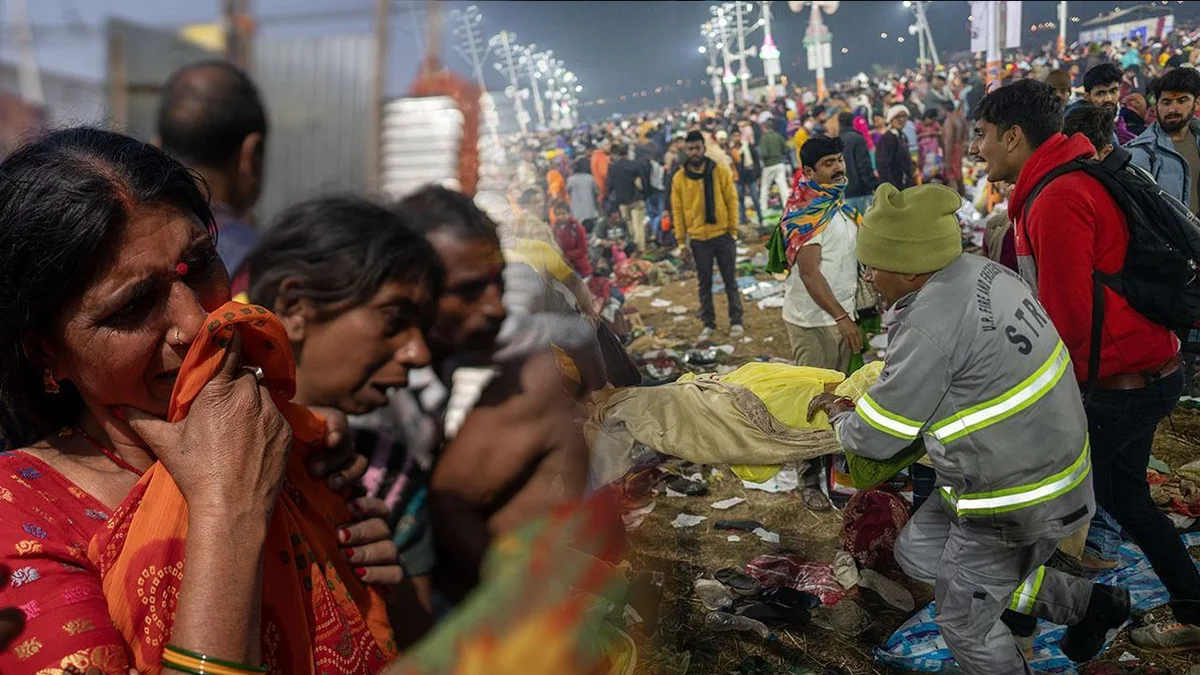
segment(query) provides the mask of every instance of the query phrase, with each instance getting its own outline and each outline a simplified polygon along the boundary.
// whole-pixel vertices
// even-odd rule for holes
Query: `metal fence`
[[[265,223],[283,208],[301,199],[333,192],[362,191],[367,187],[367,151],[370,106],[373,99],[374,41],[373,37],[352,35],[257,42],[253,57],[253,75],[267,104],[270,122],[267,144],[265,189],[257,210],[261,221]]]

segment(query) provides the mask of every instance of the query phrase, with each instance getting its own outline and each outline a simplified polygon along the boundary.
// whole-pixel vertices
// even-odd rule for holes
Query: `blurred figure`
[[[162,149],[202,177],[208,186],[211,204],[218,228],[217,250],[231,278],[238,277],[242,263],[261,236],[252,225],[251,212],[263,189],[267,116],[257,88],[243,71],[226,61],[210,61],[185,66],[170,76],[164,85],[157,121],[158,139]]]

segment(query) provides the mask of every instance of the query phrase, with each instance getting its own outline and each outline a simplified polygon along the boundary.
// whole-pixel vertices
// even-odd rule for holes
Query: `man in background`
[[[245,73],[226,61],[208,61],[185,66],[171,75],[165,84],[157,119],[158,141],[163,150],[200,175],[208,185],[213,213],[218,227],[217,250],[231,278],[238,276],[243,260],[261,237],[252,225],[252,210],[262,193],[267,127],[267,116],[257,88]]]
[[[838,114],[839,137],[844,147],[845,176],[847,181],[845,189],[845,202],[861,214],[866,212],[879,181],[875,173],[865,137],[853,127],[854,117],[852,113],[843,112]],[[803,145],[800,152],[803,158]]]
[[[1127,146],[1132,155],[1132,162],[1149,172],[1161,188],[1185,205],[1195,214],[1200,214],[1200,120],[1195,119],[1197,100],[1200,95],[1200,72],[1190,68],[1175,69],[1157,80],[1152,84],[1157,120]]]
[[[691,131],[686,138],[687,161],[673,179],[671,196],[673,224],[677,240],[681,247],[687,245],[696,264],[699,288],[700,318],[704,326],[698,338],[700,342],[710,339],[717,327],[712,295],[712,268],[715,261],[719,268],[729,304],[730,338],[739,338],[744,335],[741,298],[737,287],[736,260],[736,236],[738,232],[738,212],[736,191],[730,169],[706,156],[705,141],[701,131]]]
[[[769,192],[771,185],[775,185],[779,193],[781,207],[787,203],[790,191],[790,179],[785,161],[785,156],[788,152],[786,140],[772,127],[768,126],[763,129],[762,137],[759,146],[759,154],[762,164],[762,174],[759,201],[761,206],[765,208],[769,205]]]

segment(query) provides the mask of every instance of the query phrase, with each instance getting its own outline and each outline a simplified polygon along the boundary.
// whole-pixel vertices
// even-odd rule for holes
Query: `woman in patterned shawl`
[[[0,169],[0,274],[5,280],[0,299],[0,406],[31,425],[22,436],[41,439],[0,457],[0,563],[11,571],[10,583],[0,591],[0,607],[18,606],[27,621],[23,632],[0,658],[0,671],[15,673],[158,673],[197,672],[198,653],[235,665],[206,667],[208,672],[376,673],[394,653],[381,597],[360,578],[367,574],[342,547],[356,538],[346,498],[309,474],[311,461],[330,462],[326,420],[290,402],[296,387],[289,337],[278,320],[266,310],[230,302],[229,280],[215,252],[213,220],[204,193],[183,166],[152,146],[117,134],[91,129],[69,129],[52,134],[10,156]]]

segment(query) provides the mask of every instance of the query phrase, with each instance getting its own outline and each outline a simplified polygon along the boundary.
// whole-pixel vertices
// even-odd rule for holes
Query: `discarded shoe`
[[[1136,646],[1160,652],[1178,652],[1196,650],[1200,649],[1200,626],[1171,622],[1161,622],[1156,624],[1136,629],[1131,634],[1131,640]]]
[[[801,490],[801,498],[806,507],[813,511],[827,511],[831,509],[831,505],[829,501],[821,491],[815,488],[806,487]]]
[[[1131,601],[1128,589],[1099,584],[1094,584],[1088,608],[1083,620],[1067,628],[1065,636],[1061,642],[1062,651],[1068,658],[1077,663],[1089,661],[1097,655],[1103,647],[1108,632],[1119,628],[1129,619],[1131,611]],[[1198,629],[1196,646],[1200,646],[1200,629]],[[1135,630],[1133,639],[1137,645]]]
[[[758,597],[765,602],[808,611],[821,605],[820,598],[812,594],[787,587],[774,587],[763,590]]]
[[[758,594],[762,589],[761,583],[756,579],[735,568],[730,567],[717,570],[714,574],[715,579],[731,589],[736,594],[745,597],[752,596]]]
[[[758,601],[751,601],[735,608],[735,614],[748,617],[762,622],[770,626],[775,625],[806,625],[810,619],[809,610],[800,608],[794,608],[782,605]]]
[[[754,520],[718,520],[713,523],[713,527],[718,530],[730,530],[752,532],[756,529],[765,527],[761,522]]]
[[[666,486],[670,489],[688,496],[705,496],[708,492],[708,488],[707,484],[701,481],[696,481],[690,480],[681,476],[673,476],[666,481]]]

